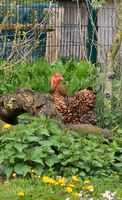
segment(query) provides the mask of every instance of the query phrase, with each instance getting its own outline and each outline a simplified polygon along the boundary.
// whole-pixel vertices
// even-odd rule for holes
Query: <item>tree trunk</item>
[[[112,85],[113,79],[115,75],[114,76],[114,71],[115,59],[118,52],[120,48],[122,39],[122,3],[121,1],[118,5],[117,13],[116,24],[116,31],[113,37],[113,41],[110,49],[107,55],[107,63],[108,63],[105,69],[105,74],[104,91],[104,104],[107,109],[111,112],[111,105],[112,89]]]

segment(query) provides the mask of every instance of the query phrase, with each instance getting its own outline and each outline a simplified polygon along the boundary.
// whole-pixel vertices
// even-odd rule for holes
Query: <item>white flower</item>
[[[78,195],[80,197],[84,196],[83,195],[83,192],[81,190]]]
[[[70,198],[66,198],[66,200],[70,200]]]
[[[107,200],[114,200],[114,198],[116,194],[116,192],[105,191],[105,193],[101,194],[103,197],[104,198]]]
[[[61,176],[57,176],[57,179],[61,179]]]
[[[110,196],[115,197],[116,193],[117,192],[114,192],[110,194],[112,195]]]

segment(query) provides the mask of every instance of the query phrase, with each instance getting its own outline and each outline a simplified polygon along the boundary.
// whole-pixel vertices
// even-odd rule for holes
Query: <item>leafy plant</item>
[[[102,137],[94,136],[84,137],[78,134],[79,133],[72,132],[65,128],[61,130],[57,126],[53,120],[45,117],[46,116],[41,116],[38,118],[34,117],[30,117],[26,115],[22,115],[19,119],[21,123],[17,125],[7,132],[0,137],[0,155],[1,173],[6,174],[8,178],[12,173],[12,172],[16,172],[17,174],[25,176],[29,173],[30,167],[34,168],[37,172],[37,175],[45,174],[50,175],[55,174],[68,176],[69,175],[77,174],[82,177],[98,175],[99,176],[106,176],[112,174],[117,174],[121,176],[122,158],[121,156],[122,150],[119,143],[115,140],[110,143],[108,139]]]
[[[9,71],[4,70],[0,75],[1,79],[1,86],[0,93],[6,93],[15,91],[16,89],[24,86],[25,87],[31,88],[37,90],[41,92],[47,92],[49,89],[49,82],[51,74],[57,72],[61,73],[64,77],[64,86],[65,84],[67,88],[68,86],[68,92],[70,95],[77,90],[78,90],[89,87],[95,88],[96,87],[97,69],[95,66],[89,64],[88,62],[84,61],[77,62],[72,60],[70,60],[64,64],[61,60],[58,60],[50,64],[43,60],[37,60],[39,61],[24,64],[22,63],[19,65],[14,66],[13,70],[9,70]]]

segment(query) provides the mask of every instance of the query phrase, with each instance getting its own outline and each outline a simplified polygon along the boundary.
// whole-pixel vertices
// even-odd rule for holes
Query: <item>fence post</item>
[[[97,24],[97,11],[94,7],[93,9],[92,2],[92,0],[88,0],[90,1],[87,1],[88,18],[88,40],[87,44],[88,56],[88,60],[90,60],[92,64],[95,64],[97,61],[97,33],[98,29]]]

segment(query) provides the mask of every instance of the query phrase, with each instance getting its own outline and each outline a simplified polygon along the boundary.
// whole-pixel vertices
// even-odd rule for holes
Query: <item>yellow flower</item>
[[[70,187],[66,187],[66,192],[71,193],[72,192],[72,188]]]
[[[33,169],[30,171],[33,173],[37,172]]]
[[[78,197],[79,195],[80,194],[76,192],[74,193],[73,193],[75,197]]]
[[[6,123],[6,124],[3,125],[3,128],[8,129],[12,126],[11,125]]]
[[[50,178],[49,181],[50,184],[55,184],[57,182],[52,178]]]
[[[5,186],[8,186],[10,183],[7,179],[4,183]]]
[[[56,185],[60,184],[56,181],[53,183]]]
[[[59,178],[58,181],[58,183],[62,185],[63,183],[65,186],[65,178],[63,177],[64,178]]]
[[[74,181],[78,181],[78,177],[76,176],[72,176],[72,180]]]
[[[68,187],[74,188],[76,186],[73,184],[68,184]]]
[[[26,194],[22,191],[21,191],[16,194],[20,197],[26,196],[24,195]]]
[[[94,186],[92,185],[88,185],[86,188],[87,190],[92,191],[94,190]]]
[[[59,185],[64,186],[65,186],[65,183],[62,183]],[[58,182],[58,184],[59,184],[59,183]]]
[[[58,183],[58,182],[54,180],[54,179],[47,176],[43,176],[45,177],[42,177],[42,181],[45,183],[53,184],[57,185]]]
[[[43,182],[45,183],[49,183],[50,178],[47,176],[43,176],[42,179]]]
[[[87,184],[91,182],[89,180],[85,180],[84,183],[85,184]]]
[[[13,173],[12,176],[13,177],[15,178],[17,175],[16,173]]]

